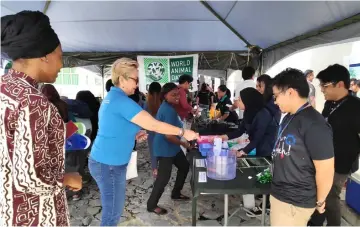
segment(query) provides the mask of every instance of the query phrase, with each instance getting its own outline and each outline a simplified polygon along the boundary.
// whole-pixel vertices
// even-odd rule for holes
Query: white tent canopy
[[[207,60],[199,69],[211,69],[242,68],[247,60],[246,53],[251,48],[251,55],[258,63],[261,55],[264,68],[268,68],[279,60],[296,51],[316,45],[360,37],[360,2],[330,1],[292,1],[288,2],[254,1],[70,1],[3,1],[1,3],[1,16],[16,13],[23,10],[37,10],[45,12],[50,18],[53,27],[59,36],[63,49],[71,58],[70,66],[97,64],[105,64],[122,54],[165,52],[171,54],[194,52],[204,53],[205,59],[209,50],[213,53],[228,52],[236,55],[236,64],[223,59],[216,54]],[[213,66],[209,59],[215,61]]]

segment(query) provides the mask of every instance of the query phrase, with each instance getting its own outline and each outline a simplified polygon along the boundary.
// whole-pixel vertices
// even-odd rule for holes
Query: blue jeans
[[[127,165],[115,166],[103,164],[89,158],[89,169],[92,176],[95,180],[99,188],[100,192],[102,207],[102,211],[101,226],[117,226],[120,220],[124,208],[126,191],[126,177]]]

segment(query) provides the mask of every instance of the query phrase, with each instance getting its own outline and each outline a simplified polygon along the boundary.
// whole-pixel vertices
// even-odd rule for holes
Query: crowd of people
[[[190,75],[182,75],[179,79],[179,85],[167,83],[162,86],[156,82],[151,83],[146,97],[138,89],[138,63],[134,59],[122,58],[112,63],[111,80],[106,83],[107,95],[100,104],[90,91],[80,91],[74,100],[62,99],[52,84],[63,65],[61,44],[46,15],[40,12],[24,11],[17,14],[2,17],[2,50],[13,62],[12,68],[0,78],[1,103],[0,114],[0,173],[2,181],[0,185],[0,225],[15,226],[69,226],[69,219],[65,189],[76,192],[72,199],[79,199],[82,183],[87,177],[84,171],[87,164],[100,192],[102,209],[101,226],[117,226],[124,209],[127,166],[136,141],[148,141],[151,160],[151,169],[155,182],[147,204],[147,211],[162,215],[168,211],[157,205],[170,179],[173,164],[178,168],[176,180],[171,196],[173,200],[187,201],[189,197],[181,193],[189,170],[186,153],[192,146],[188,141],[196,140],[200,135],[186,127],[186,119],[199,111],[188,100],[188,91],[193,80]],[[315,76],[313,71],[309,70],[304,73],[299,70],[290,68],[283,71],[273,78],[265,74],[255,78],[255,70],[249,66],[243,69],[242,74],[244,81],[236,87],[234,103],[231,99],[231,91],[224,85],[220,85],[215,94],[207,84],[203,84],[196,97],[196,103],[204,109],[209,109],[214,102],[219,113],[214,119],[240,124],[237,131],[219,136],[224,140],[239,137],[245,133],[249,135],[250,144],[236,152],[239,158],[251,153],[269,159],[272,163],[272,177],[270,201],[270,221],[272,226],[282,225],[293,226],[322,226],[325,220],[329,226],[341,226],[340,200],[339,195],[349,175],[357,170],[360,147],[360,100],[356,96],[359,92],[358,82],[350,79],[350,74],[344,66],[335,64],[319,72],[316,77],[326,100],[322,114],[315,110],[315,88],[311,83]],[[92,126],[88,134],[92,141],[91,151],[65,153],[66,122],[81,121],[88,118]],[[257,215],[260,207],[248,212]],[[237,108],[241,110],[240,115],[236,113]],[[47,83],[40,88],[39,83]]]

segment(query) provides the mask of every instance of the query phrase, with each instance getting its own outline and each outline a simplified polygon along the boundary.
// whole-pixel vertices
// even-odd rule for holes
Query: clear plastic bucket
[[[228,149],[222,149],[220,156],[215,156],[213,152],[208,152],[206,160],[207,160],[207,176],[212,179],[219,180],[231,180],[235,178],[236,176],[236,169],[237,163],[236,158],[236,154],[232,152]]]

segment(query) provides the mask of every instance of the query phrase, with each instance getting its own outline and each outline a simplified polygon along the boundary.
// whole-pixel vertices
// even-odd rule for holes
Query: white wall
[[[88,90],[92,92],[95,96],[96,97],[103,97],[103,82],[101,76],[91,71],[87,70],[83,68],[77,68],[75,72],[79,74],[79,84],[77,85],[66,85],[54,84],[55,87],[61,96],[65,96],[71,99],[75,99],[77,93],[82,90]]]
[[[296,68],[300,70],[304,71],[308,69],[312,69],[316,75],[322,70],[332,64],[338,63],[343,65],[348,68],[350,63],[360,63],[360,41],[347,43],[338,44],[322,47],[312,49],[297,53],[286,58],[282,60],[269,69],[266,73],[273,77],[280,72],[285,69],[289,67]],[[318,111],[322,111],[325,101],[322,93],[319,86],[319,82],[315,79],[313,83],[316,89],[316,108]]]

